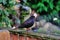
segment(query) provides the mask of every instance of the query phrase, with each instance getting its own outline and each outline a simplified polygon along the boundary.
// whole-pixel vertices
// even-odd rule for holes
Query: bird
[[[17,28],[26,28],[27,30],[27,31],[31,29],[28,29],[32,26],[33,26],[35,20],[35,16],[32,16],[30,17]]]
[[[26,28],[27,32],[28,31],[31,29],[29,28],[33,26],[35,21],[37,17],[37,13],[33,10],[32,11],[29,18],[21,24],[18,28]]]

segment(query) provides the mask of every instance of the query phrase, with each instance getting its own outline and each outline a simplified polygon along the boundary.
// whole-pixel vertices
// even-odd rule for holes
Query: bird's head
[[[35,13],[32,15],[36,18],[37,18],[37,14]]]
[[[36,19],[38,15],[37,14],[34,9],[33,11],[32,9],[31,15],[33,15]]]

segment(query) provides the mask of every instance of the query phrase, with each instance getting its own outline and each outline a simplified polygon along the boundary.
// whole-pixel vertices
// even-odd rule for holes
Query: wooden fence
[[[49,34],[37,33],[32,31],[28,32],[24,30],[20,30],[19,28],[18,30],[13,30],[9,28],[2,28],[2,30],[8,30],[9,32],[6,32],[6,31],[4,33],[6,34],[5,36],[3,35],[2,37],[1,34],[0,34],[1,37],[0,37],[0,39],[3,38],[5,40],[4,38],[6,38],[7,40],[60,40],[60,36],[56,36],[56,35],[49,35]],[[9,33],[9,32],[11,32]],[[4,38],[3,37],[4,36]],[[10,34],[10,35],[9,35]],[[8,35],[9,35],[9,36]],[[9,38],[10,37],[10,38]]]
[[[11,40],[60,40],[60,37],[51,35],[43,34],[31,32],[29,32],[18,30],[10,30],[10,34]]]

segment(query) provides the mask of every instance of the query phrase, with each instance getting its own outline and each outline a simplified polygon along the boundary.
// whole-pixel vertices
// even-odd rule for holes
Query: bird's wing
[[[30,18],[26,20],[26,21],[22,23],[20,27],[24,28],[26,26],[34,23],[34,18],[30,17]]]
[[[23,24],[28,24],[32,22],[34,20],[31,19],[26,20]]]
[[[25,28],[26,25],[29,25],[33,22],[31,20],[27,20],[18,27],[20,28]]]

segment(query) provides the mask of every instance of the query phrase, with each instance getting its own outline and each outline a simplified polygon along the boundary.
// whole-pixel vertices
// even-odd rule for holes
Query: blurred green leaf
[[[56,6],[57,11],[59,11],[60,10],[60,6]]]
[[[36,8],[36,4],[31,6],[33,7],[31,8]]]
[[[44,4],[40,2],[35,6],[39,7],[43,7],[44,5]]]
[[[49,3],[50,8],[53,9],[54,5],[53,7],[53,3]]]
[[[49,10],[47,10],[48,8],[44,6],[44,10],[47,11]]]
[[[0,0],[0,4],[2,1],[4,0]]]
[[[8,3],[6,1],[8,0],[2,0],[4,5]]]

